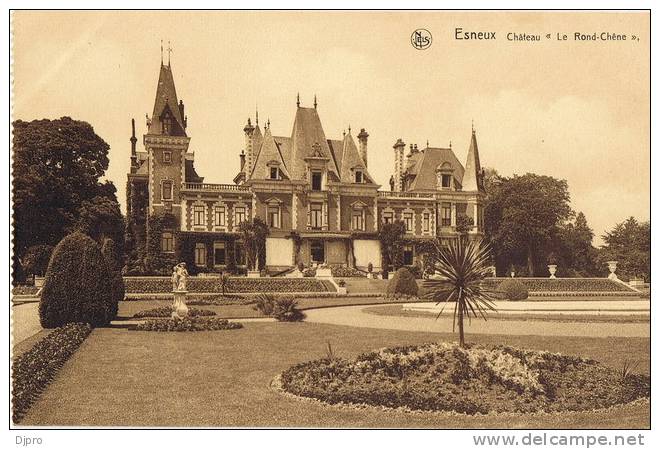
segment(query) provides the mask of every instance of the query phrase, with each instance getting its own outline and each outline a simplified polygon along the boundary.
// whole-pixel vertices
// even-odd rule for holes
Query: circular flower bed
[[[239,329],[243,327],[241,323],[231,322],[225,319],[215,318],[185,317],[187,318],[177,320],[169,319],[151,319],[136,325],[132,330],[149,331],[172,332],[199,331]]]
[[[160,307],[158,308],[143,310],[138,312],[133,315],[134,318],[167,318],[171,317],[172,313],[172,307]],[[193,308],[189,308],[188,313],[190,317],[205,316],[212,316],[216,315],[216,312],[210,310]]]
[[[626,369],[617,370],[604,366],[593,360],[541,351],[533,351],[501,346],[495,347],[473,346],[462,350],[458,345],[445,343],[385,349],[360,355],[354,360],[329,357],[304,363],[291,367],[281,375],[281,388],[291,394],[316,399],[328,403],[361,404],[429,411],[452,411],[466,414],[551,412],[576,411],[600,409],[650,396],[650,376],[631,373]]]

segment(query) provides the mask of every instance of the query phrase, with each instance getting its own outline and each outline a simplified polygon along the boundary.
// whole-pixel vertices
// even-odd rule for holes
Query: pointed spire
[[[472,128],[471,141],[468,152],[462,186],[463,191],[476,191],[483,192],[482,172],[480,162],[476,133],[473,126]]]
[[[163,40],[161,39],[160,43],[161,43],[160,47],[161,59],[161,67],[163,64]]]
[[[426,148],[429,148],[429,141],[427,138],[426,144]]]
[[[317,107],[317,97],[315,93],[314,95],[314,103],[313,105],[315,110]]]
[[[452,142],[450,138],[449,143],[449,149],[452,149]]]
[[[474,119],[472,119],[472,123],[471,125],[473,135],[475,132],[474,123]]]
[[[255,120],[257,127],[259,123],[258,106],[259,105],[256,105],[255,108],[255,115],[256,115]]]
[[[171,54],[172,50],[169,39],[168,42],[168,49],[167,47],[168,55],[168,67],[172,66],[171,65]]]
[[[350,136],[351,132],[351,126],[349,123],[348,128],[348,133]]]
[[[267,122],[267,128],[270,129],[270,120],[268,117]]]
[[[296,103],[298,108],[300,107],[300,96],[298,91],[297,95],[297,99]]]
[[[178,100],[173,76],[172,69],[169,65],[165,65],[161,62],[160,70],[156,92],[153,111],[150,122],[148,119],[148,129],[147,133],[154,135],[165,134],[177,136],[186,136],[185,129],[186,127],[182,104]]]

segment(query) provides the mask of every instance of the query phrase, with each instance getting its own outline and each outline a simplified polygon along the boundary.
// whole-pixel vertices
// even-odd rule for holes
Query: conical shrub
[[[84,322],[96,326],[108,324],[113,317],[111,304],[113,292],[108,267],[95,241],[83,233],[75,232],[60,241],[53,251],[47,270],[39,306],[40,321],[43,328],[52,328],[75,322]]]
[[[119,301],[123,300],[125,295],[125,287],[115,247],[115,244],[113,240],[108,238],[104,242],[101,251],[108,268],[108,273],[112,287],[112,294],[110,303],[108,307],[111,320],[115,318],[117,314]]]

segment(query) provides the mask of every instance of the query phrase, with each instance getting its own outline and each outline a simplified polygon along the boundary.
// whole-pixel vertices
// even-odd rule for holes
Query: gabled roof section
[[[180,136],[186,136],[184,123],[184,119],[181,115],[171,68],[170,65],[161,64],[153,112],[147,134],[158,135],[162,134],[162,126],[161,119],[164,113],[170,113],[173,119],[171,135]]]
[[[365,182],[369,183],[373,183],[373,180],[367,171],[366,166],[360,155],[353,139],[352,135],[349,133],[344,136],[341,164],[341,182],[354,182],[353,169],[360,168],[363,172]]]
[[[465,169],[465,175],[462,183],[464,191],[478,191],[483,192],[484,190],[482,179],[480,160],[475,130],[472,129],[471,142],[469,147]]]
[[[411,185],[409,190],[437,190],[437,176],[436,169],[441,166],[447,161],[453,169],[453,176],[458,183],[462,184],[464,172],[464,168],[450,148],[426,148],[421,153],[421,157],[414,167],[414,171],[416,175]]]
[[[196,183],[202,183],[204,178],[199,176],[196,171],[194,167],[194,160],[185,159],[185,182]]]
[[[290,179],[290,176],[277,144],[269,129],[266,129],[260,149],[251,174],[249,179],[270,179],[270,172],[268,166],[269,163],[274,162],[279,163],[279,168],[283,176]]]
[[[327,141],[316,109],[310,108],[298,107],[295,118],[291,137],[292,147],[291,162],[288,167],[292,178],[297,180],[304,179],[306,171],[306,167],[305,158],[311,157],[315,151],[314,148],[318,145],[318,152],[329,159],[328,166],[328,172],[333,174],[339,180],[339,170],[335,159],[331,151]]]

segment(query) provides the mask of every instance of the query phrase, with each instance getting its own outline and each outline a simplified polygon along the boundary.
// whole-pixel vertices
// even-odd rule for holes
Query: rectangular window
[[[394,213],[390,211],[386,211],[384,212],[383,213],[383,223],[387,224],[388,223],[392,223],[394,220]]]
[[[225,226],[226,221],[225,220],[225,207],[223,206],[215,206],[214,211],[214,220],[215,226]]]
[[[413,265],[414,261],[414,250],[412,246],[409,245],[404,247],[403,256],[403,264],[408,266]]]
[[[323,219],[322,215],[323,211],[322,203],[311,203],[310,208],[310,225],[312,229],[322,229],[323,223]]]
[[[235,226],[239,226],[242,222],[246,220],[246,211],[245,207],[239,206],[241,207],[236,207],[234,208],[235,220]]]
[[[162,233],[161,242],[161,248],[162,252],[167,253],[175,252],[174,251],[174,240],[173,233],[168,231]]]
[[[226,265],[226,253],[225,242],[214,242],[214,265],[218,266],[219,265]]]
[[[280,208],[277,204],[273,206],[268,206],[267,213],[267,218],[269,226],[273,228],[280,228]]]
[[[363,183],[363,175],[362,171],[356,171],[355,174],[355,182],[358,183]]]
[[[164,151],[163,154],[163,163],[168,164],[170,164],[172,161],[172,153],[169,151]]]
[[[413,213],[411,212],[404,212],[403,215],[403,220],[405,224],[406,230],[406,232],[412,233],[413,231]]]
[[[318,171],[314,171],[311,173],[312,189],[312,190],[317,191],[323,190],[322,189],[322,172]]]
[[[276,167],[271,167],[270,170],[270,179],[275,180],[279,179],[278,174],[278,168]]]
[[[195,248],[195,265],[200,266],[206,266],[207,262],[206,245],[203,243],[196,243]]]
[[[165,200],[170,200],[170,202],[173,198],[173,182],[171,181],[163,181],[162,184],[162,199]]]
[[[204,220],[205,210],[205,206],[203,205],[195,205],[193,208],[193,225],[196,226],[205,226]]]
[[[451,186],[451,176],[453,175],[447,174],[442,174],[442,188],[450,188]]]
[[[427,233],[430,232],[430,213],[424,213],[423,216],[422,225],[423,223],[423,232]]]
[[[441,222],[442,226],[451,226],[451,203],[442,203],[441,210],[442,215],[442,219]]]
[[[352,229],[354,230],[363,231],[365,230],[364,223],[364,211],[361,209],[355,209],[352,213]]]

